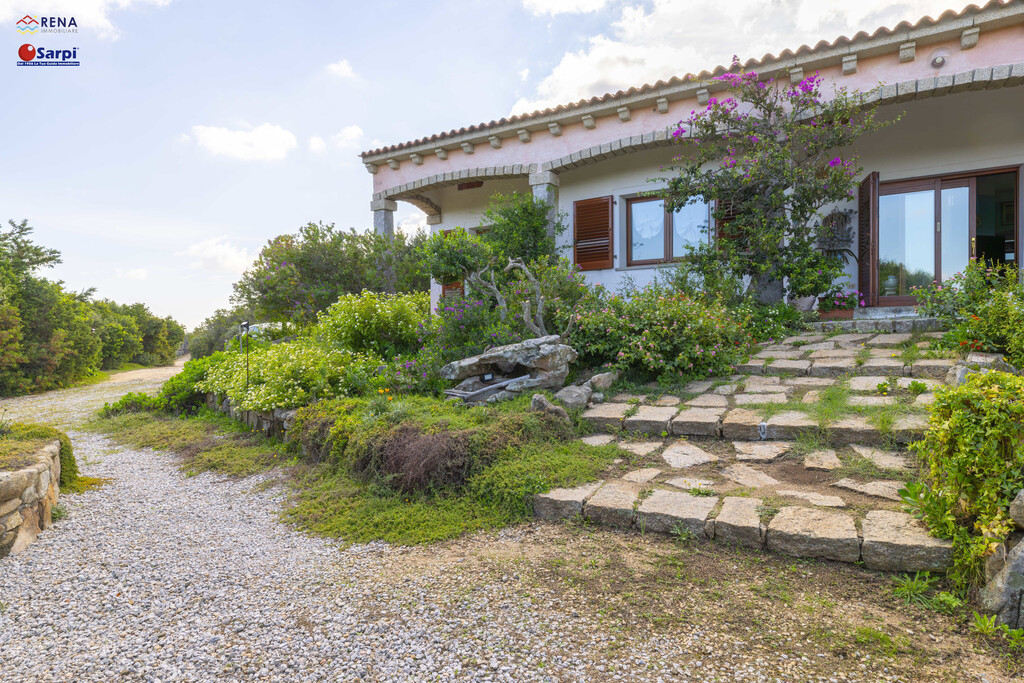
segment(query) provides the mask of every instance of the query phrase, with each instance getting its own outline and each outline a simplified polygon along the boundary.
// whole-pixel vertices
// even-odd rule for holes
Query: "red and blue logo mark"
[[[30,44],[23,44],[18,50],[19,60],[17,66],[80,66],[77,53],[77,48],[50,50],[43,47],[38,48]]]
[[[36,17],[30,15],[26,15],[16,23],[16,27],[19,33],[23,35],[26,34],[34,34],[38,31],[40,24]]]

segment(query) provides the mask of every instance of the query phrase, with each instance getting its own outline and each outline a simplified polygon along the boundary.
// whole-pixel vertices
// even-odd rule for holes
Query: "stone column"
[[[554,238],[554,226],[557,219],[558,209],[558,198],[559,178],[558,174],[550,171],[541,171],[529,173],[529,183],[534,197],[548,202],[551,207],[548,216],[548,233]]]
[[[387,199],[377,199],[371,201],[371,209],[373,213],[373,224],[375,233],[390,238],[394,237],[394,214],[397,208],[397,202]]]

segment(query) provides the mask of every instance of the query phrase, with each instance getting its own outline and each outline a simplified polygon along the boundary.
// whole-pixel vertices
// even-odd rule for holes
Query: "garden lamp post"
[[[240,343],[243,336],[245,337],[246,370],[246,393],[248,392],[249,380],[249,359],[248,336],[250,324],[247,320],[239,324],[239,331]]]

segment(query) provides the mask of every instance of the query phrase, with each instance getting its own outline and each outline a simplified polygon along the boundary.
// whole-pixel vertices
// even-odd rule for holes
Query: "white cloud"
[[[308,148],[310,152],[317,153],[323,153],[327,147],[326,142],[322,137],[316,136],[311,136],[308,140]]]
[[[607,4],[608,0],[523,0],[524,7],[534,15],[553,15],[571,13],[590,13],[601,9]]]
[[[358,148],[363,136],[363,131],[358,125],[349,125],[331,137],[331,141],[337,149],[348,150]]]
[[[195,243],[176,255],[191,257],[189,268],[228,273],[238,276],[252,264],[254,257],[244,248],[234,246],[225,236],[218,236]]]
[[[117,268],[115,271],[115,276],[119,279],[140,280],[146,280],[148,276],[148,271],[144,268],[125,269]]]
[[[325,67],[328,73],[342,79],[356,79],[357,77],[352,67],[349,63],[347,59],[343,59],[337,62],[329,64]]]
[[[191,128],[192,136],[199,145],[213,154],[242,160],[274,161],[284,159],[288,152],[297,146],[296,137],[289,131],[277,125],[265,123],[259,126],[245,130],[235,130],[219,127],[196,125]]]
[[[528,78],[530,73],[530,69],[529,68],[525,68],[519,72],[520,79],[525,82]]]
[[[426,214],[422,211],[416,209],[398,222],[397,229],[401,232],[407,235],[412,235],[419,231],[427,229],[426,218]]]
[[[0,3],[0,24],[13,23],[26,14],[34,16],[73,16],[79,29],[79,33],[94,32],[104,39],[117,39],[121,34],[108,15],[114,10],[121,10],[144,5],[163,7],[170,4],[171,0],[33,0],[27,3],[17,3],[6,0]]]
[[[926,15],[936,17],[948,7],[945,0],[837,0],[828,3],[817,0],[783,0],[774,3],[761,0],[724,0],[711,4],[698,0],[653,0],[653,4],[624,7],[610,34],[593,36],[585,48],[564,54],[560,62],[538,84],[532,96],[519,99],[512,108],[512,113],[523,113],[665,79],[729,64],[736,53],[742,61],[824,40],[831,41],[842,35],[851,36],[859,30],[873,31],[880,26],[893,26],[904,19],[913,22]],[[547,0],[525,0],[528,6],[535,5],[574,5],[573,0],[558,4]]]

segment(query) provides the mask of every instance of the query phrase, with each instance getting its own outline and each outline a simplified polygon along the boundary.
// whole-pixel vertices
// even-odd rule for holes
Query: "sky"
[[[362,231],[370,229],[371,178],[357,156],[360,151],[729,63],[734,54],[745,59],[876,28],[964,7],[963,0],[717,0],[377,0],[373,2],[277,0],[0,0],[0,81],[0,221],[28,219],[38,243],[61,250],[64,263],[44,273],[76,291],[95,286],[98,297],[146,304],[156,315],[170,315],[190,328],[229,303],[233,284],[269,240],[316,220]],[[26,43],[40,50],[77,48],[78,67],[18,67],[19,48]],[[24,35],[15,28],[23,16],[76,18],[77,33]],[[425,224],[422,213],[401,202],[396,217],[402,230],[412,231]]]

